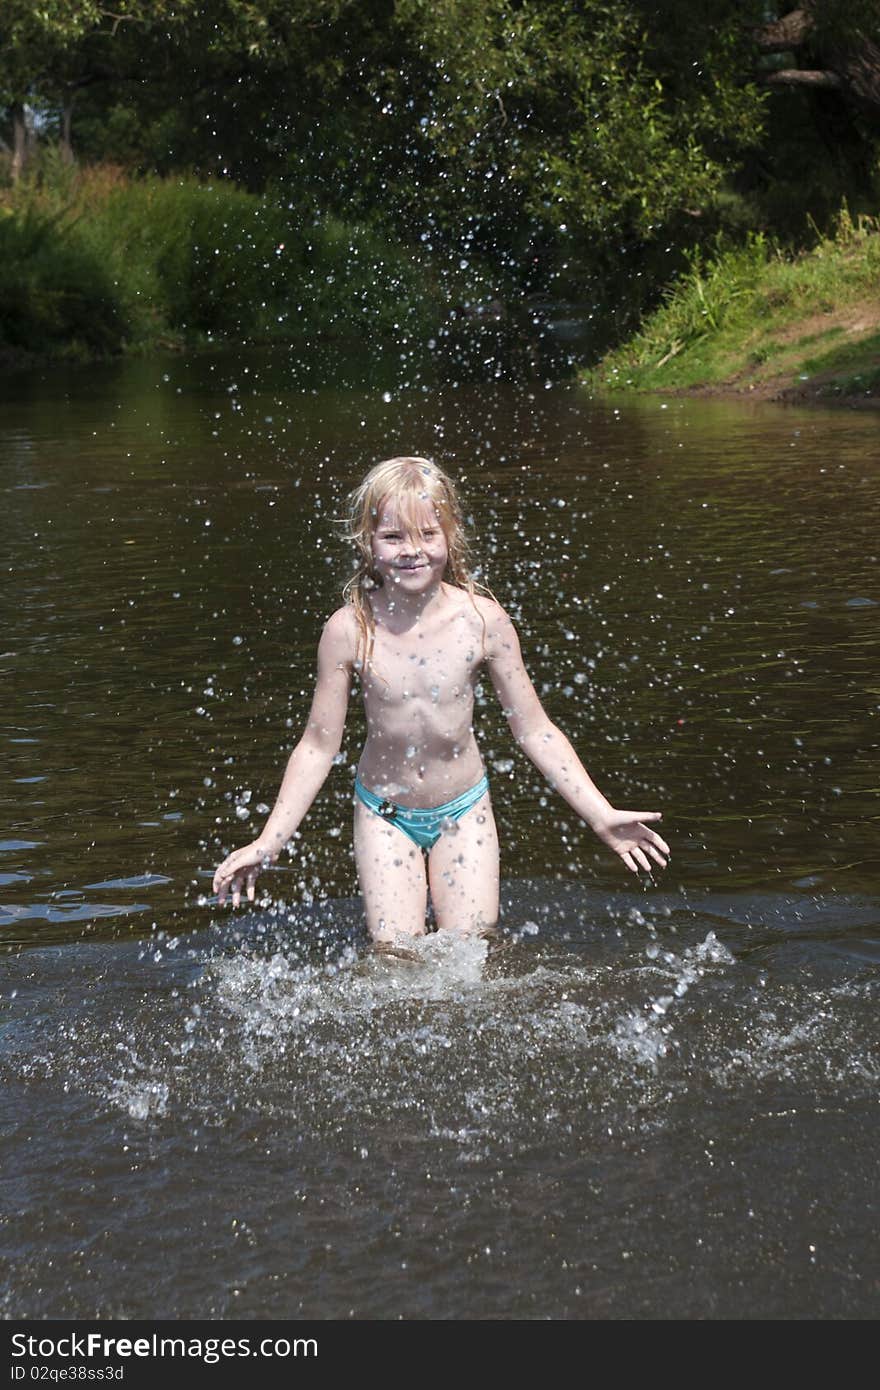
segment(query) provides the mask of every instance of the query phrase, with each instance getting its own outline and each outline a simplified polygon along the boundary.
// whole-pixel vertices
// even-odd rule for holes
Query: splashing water
[[[733,965],[734,957],[711,930],[703,941],[679,954],[663,949],[653,940],[644,951],[655,970],[667,976],[670,990],[648,999],[640,1010],[628,1013],[615,1021],[612,1040],[620,1055],[656,1068],[673,1044],[673,1022],[668,1015],[678,999],[683,999],[693,985],[702,979],[709,965]]]
[[[778,1125],[802,1104],[873,1104],[877,1081],[876,980],[868,974],[826,986],[742,957],[749,928],[646,903],[627,911],[573,894],[567,911],[549,912],[547,892],[536,887],[515,909],[521,925],[497,943],[439,933],[414,940],[399,954],[354,948],[345,916],[333,909],[307,922],[256,913],[212,937],[169,938],[147,950],[122,946],[33,953],[14,963],[16,1018],[3,1034],[2,1077],[12,1117],[21,1092],[29,1115],[42,1096],[55,1116],[29,1160],[66,1220],[76,1224],[87,1191],[89,1215],[133,1264],[131,1277],[94,1256],[95,1277],[81,1292],[34,1255],[53,1216],[46,1205],[29,1206],[18,1240],[18,1308],[82,1313],[97,1306],[125,1315],[175,1306],[195,1314],[308,1312],[435,1316],[487,1295],[476,1251],[487,1250],[525,1281],[517,1309],[564,1307],[574,1285],[600,1291],[608,1250],[647,1250],[624,1287],[649,1298],[671,1237],[682,1270],[693,1270],[682,1236],[651,1224],[661,1188],[663,1214],[678,1211],[676,1231],[703,1229],[712,1203],[737,1203],[737,1167],[756,1125]],[[166,1215],[160,1234],[155,1222],[133,1236],[129,1164]],[[313,1273],[338,1250],[340,1261],[317,1303]],[[757,1239],[778,1219],[752,1190]],[[425,1277],[401,1284],[401,1260]],[[215,1289],[234,1286],[245,1291],[233,1305]],[[26,1272],[36,1258],[41,1293]],[[622,1292],[613,1306],[635,1308]],[[600,1273],[583,1267],[585,1249]]]

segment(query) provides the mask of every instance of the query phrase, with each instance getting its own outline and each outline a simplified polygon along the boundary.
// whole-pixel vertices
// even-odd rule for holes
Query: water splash
[[[651,940],[644,952],[654,969],[666,974],[669,984],[663,992],[646,1000],[640,1009],[628,1012],[615,1020],[611,1039],[620,1056],[655,1069],[675,1045],[670,1011],[706,973],[707,967],[714,965],[731,965],[734,961],[733,955],[717,938],[711,930],[703,941],[679,954],[661,947],[657,940]]]

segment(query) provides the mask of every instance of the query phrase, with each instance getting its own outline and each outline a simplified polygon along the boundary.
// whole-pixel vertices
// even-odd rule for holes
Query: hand
[[[220,906],[224,905],[227,895],[231,890],[233,907],[238,907],[241,899],[242,886],[245,887],[248,901],[253,902],[255,898],[255,884],[257,875],[260,869],[272,863],[277,856],[273,856],[259,840],[254,842],[230,854],[216,870],[213,881],[213,889],[218,895]]]
[[[599,838],[618,854],[629,869],[636,874],[641,869],[651,874],[653,867],[651,862],[665,868],[670,852],[669,847],[659,834],[649,828],[645,823],[661,820],[661,812],[634,812],[610,809],[601,824],[593,827]]]

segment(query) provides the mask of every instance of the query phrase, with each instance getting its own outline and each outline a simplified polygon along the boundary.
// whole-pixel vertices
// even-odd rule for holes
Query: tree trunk
[[[25,108],[22,103],[14,102],[11,107],[11,112],[13,128],[13,145],[11,167],[11,176],[13,184],[18,181],[25,168],[30,152]]]
[[[857,52],[830,55],[829,67],[840,76],[844,92],[855,106],[864,113],[880,120],[880,44],[865,38]]]
[[[76,97],[76,90],[69,90],[64,93],[61,116],[60,143],[60,151],[62,162],[66,165],[74,165],[75,159],[71,137],[73,109]]]

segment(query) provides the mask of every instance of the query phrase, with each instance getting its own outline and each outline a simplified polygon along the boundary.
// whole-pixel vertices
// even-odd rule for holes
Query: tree
[[[521,277],[526,266],[602,267],[746,226],[791,231],[811,214],[828,215],[852,186],[868,196],[877,148],[878,59],[877,0],[806,0],[796,8],[753,0],[115,0],[40,0],[4,0],[0,32],[7,56],[0,96],[10,114],[16,173],[24,161],[28,102],[53,121],[69,154],[74,140],[87,158],[117,160],[136,170],[192,170],[203,176],[230,178],[256,192],[273,183],[308,218],[332,212],[387,224],[397,238],[444,250],[457,260],[481,256]]]
[[[33,130],[27,119],[28,106],[57,107],[61,111],[60,129],[62,149],[72,159],[71,126],[73,103],[78,90],[113,73],[114,47],[131,24],[142,29],[159,24],[174,27],[197,4],[195,0],[117,0],[112,10],[97,0],[42,0],[38,7],[29,0],[5,0],[0,16],[0,50],[5,55],[0,79],[0,101],[7,108],[12,129],[11,171],[14,182],[20,176],[33,149]]]

